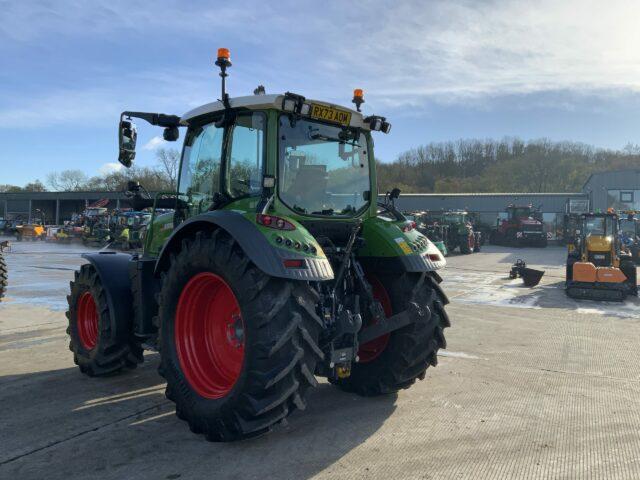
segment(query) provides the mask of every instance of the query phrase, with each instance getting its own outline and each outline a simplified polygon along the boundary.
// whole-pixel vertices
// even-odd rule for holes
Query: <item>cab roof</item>
[[[282,105],[285,95],[283,94],[271,94],[267,95],[254,95],[229,98],[231,108],[264,109],[273,109],[282,110]],[[189,121],[197,117],[208,114],[223,111],[225,107],[221,101],[215,101],[198,107],[191,110],[182,115],[180,122],[183,125],[187,125]],[[369,124],[364,122],[364,118],[362,113],[342,105],[334,104],[327,102],[310,99],[305,99],[305,103],[314,103],[349,111],[351,115],[350,127],[361,128],[365,130],[369,130]]]

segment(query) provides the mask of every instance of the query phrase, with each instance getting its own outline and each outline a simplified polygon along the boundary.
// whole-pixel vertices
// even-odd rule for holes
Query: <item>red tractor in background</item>
[[[516,246],[534,246],[543,248],[547,246],[547,237],[544,231],[541,213],[531,205],[522,206],[512,205],[508,205],[505,210],[507,214],[506,218],[497,218],[496,227],[490,232],[490,243],[497,245]]]

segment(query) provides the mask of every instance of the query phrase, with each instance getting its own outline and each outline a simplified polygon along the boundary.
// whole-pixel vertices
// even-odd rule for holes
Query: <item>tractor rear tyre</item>
[[[474,232],[474,244],[473,253],[477,253],[481,251],[481,246],[482,246],[484,242],[482,240],[482,235],[480,232],[476,232],[475,234]]]
[[[460,251],[463,254],[469,254],[473,252],[475,242],[473,234],[467,235],[461,235],[459,239]]]
[[[67,297],[69,309],[66,313],[68,320],[67,332],[70,337],[70,349],[74,354],[74,361],[82,372],[90,376],[103,376],[113,374],[125,368],[132,369],[143,361],[143,350],[131,332],[131,318],[111,318],[105,290],[95,268],[89,264],[85,264],[75,274],[74,280],[70,282],[71,292]]]
[[[323,321],[314,313],[318,297],[308,283],[271,277],[259,270],[249,259],[234,239],[221,229],[212,233],[201,232],[183,241],[179,252],[172,256],[168,269],[163,273],[157,322],[159,328],[161,361],[159,372],[167,381],[166,397],[176,403],[176,415],[187,422],[194,433],[204,434],[209,441],[234,441],[266,433],[295,410],[305,408],[305,395],[308,389],[317,385],[314,375],[316,363],[325,357],[317,344]]]
[[[4,296],[8,283],[8,270],[2,252],[0,252],[0,301]]]
[[[363,396],[373,396],[392,393],[410,387],[418,379],[424,379],[427,367],[437,365],[437,351],[446,346],[443,330],[451,325],[444,308],[448,301],[435,278],[427,274],[413,301],[428,314],[426,321],[417,322],[390,333],[387,339],[382,337],[360,347],[359,355],[360,361],[354,364],[350,376],[343,379],[334,379],[330,381],[346,391],[356,393]],[[376,298],[381,303],[386,315],[390,316],[408,308],[411,301],[411,294],[420,278],[419,274],[404,274],[397,276],[374,277],[368,276]]]
[[[635,263],[630,258],[621,260],[620,269],[627,278],[627,282],[631,287],[632,294],[636,295],[638,294],[637,281],[637,271]]]

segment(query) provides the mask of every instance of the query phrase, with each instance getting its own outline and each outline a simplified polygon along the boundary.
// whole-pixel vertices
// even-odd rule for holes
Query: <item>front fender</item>
[[[256,224],[252,222],[242,214],[231,210],[218,210],[197,215],[180,224],[167,240],[160,253],[155,270],[156,274],[168,267],[170,252],[180,250],[182,239],[195,235],[199,231],[209,231],[221,228],[237,242],[248,257],[260,270],[269,275],[274,277],[308,281],[324,281],[333,279],[333,270],[326,257],[306,254],[289,249],[274,246],[258,228]],[[302,260],[304,268],[285,268],[285,260]],[[296,223],[296,228],[309,235],[301,225]],[[284,236],[288,232],[282,232]],[[277,229],[272,232],[278,233]]]
[[[95,268],[105,292],[111,318],[110,319],[113,331],[122,333],[122,328],[117,328],[118,323],[115,319],[128,319],[132,323],[134,319],[133,302],[133,298],[131,288],[131,281],[129,275],[129,266],[132,259],[132,255],[107,251],[95,253],[85,254],[81,255]],[[120,341],[126,341],[123,337]]]

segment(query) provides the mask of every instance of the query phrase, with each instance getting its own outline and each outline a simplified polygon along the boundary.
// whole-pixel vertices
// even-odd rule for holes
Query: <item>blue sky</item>
[[[577,141],[608,148],[621,148],[628,143],[640,143],[640,4],[636,2],[546,1],[333,1],[143,2],[114,0],[0,1],[0,183],[22,184],[58,170],[79,169],[93,176],[117,167],[116,128],[119,112],[126,109],[179,114],[219,96],[219,82],[213,63],[217,46],[230,47],[234,64],[228,86],[232,95],[250,94],[256,85],[265,84],[268,93],[290,91],[349,105],[353,88],[365,89],[365,112],[387,115],[393,125],[392,134],[376,138],[377,157],[389,162],[406,149],[429,142],[472,137],[478,138],[513,136]],[[153,165],[158,130],[140,126],[138,164]]]

